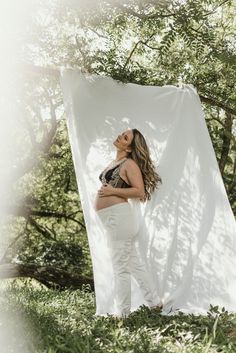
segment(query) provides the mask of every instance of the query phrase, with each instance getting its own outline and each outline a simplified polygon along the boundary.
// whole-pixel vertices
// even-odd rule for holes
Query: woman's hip
[[[108,232],[110,237],[114,240],[126,240],[130,237],[134,236],[138,231],[138,221],[135,213],[131,206],[128,202],[123,203],[119,203],[99,210],[98,209],[97,214],[104,226]]]

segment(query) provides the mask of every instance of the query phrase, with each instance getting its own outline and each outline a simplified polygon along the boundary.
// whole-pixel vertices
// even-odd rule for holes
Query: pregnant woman
[[[141,259],[134,244],[139,228],[139,222],[128,200],[130,198],[136,198],[143,202],[151,199],[151,194],[157,187],[158,182],[162,182],[161,178],[156,172],[150,157],[149,150],[144,137],[138,129],[131,129],[122,133],[113,143],[117,150],[115,160],[111,162],[99,177],[103,185],[98,191],[95,202],[94,207],[103,224],[108,236],[108,245],[111,256],[115,282],[115,298],[116,310],[115,317],[126,317],[129,315],[131,306],[131,274],[135,279],[140,287],[149,308],[162,308],[163,305],[158,295],[153,288],[153,284],[151,279],[145,268],[145,264]]]

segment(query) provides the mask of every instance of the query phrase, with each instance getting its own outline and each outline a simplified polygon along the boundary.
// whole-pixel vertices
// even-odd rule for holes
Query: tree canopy
[[[65,66],[77,67],[85,72],[110,76],[118,81],[147,85],[180,85],[184,83],[192,83],[197,89],[205,114],[206,122],[232,209],[236,216],[236,129],[235,125],[236,107],[235,77],[236,63],[236,3],[230,0],[134,1],[114,1],[108,0],[86,1],[52,1],[38,0],[29,15],[24,30],[20,34],[22,72],[16,78],[21,84],[21,89],[18,93],[17,104],[21,111],[20,122],[22,129],[17,141],[19,149],[14,162],[15,166],[12,172],[12,193],[18,197],[9,196],[8,211],[12,218],[10,224],[3,230],[9,233],[10,240],[1,261],[4,264],[15,261],[35,264],[41,266],[50,264],[69,271],[77,269],[84,278],[92,277],[92,269],[84,222],[72,159],[59,81],[59,68]]]

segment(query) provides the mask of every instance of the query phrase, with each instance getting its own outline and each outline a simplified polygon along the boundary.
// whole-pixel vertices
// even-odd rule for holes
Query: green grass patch
[[[121,353],[125,352],[134,353],[214,353],[220,352],[225,353],[236,352],[236,314],[229,313],[222,308],[211,307],[207,316],[198,315],[186,315],[182,313],[171,316],[163,316],[156,310],[150,310],[147,306],[143,305],[126,319],[120,319],[109,317],[95,317],[95,296],[85,287],[81,290],[69,290],[61,291],[48,289],[34,280],[25,279],[1,280],[1,296],[0,300],[1,320],[1,327],[6,331],[5,338],[10,338],[6,344],[4,352],[31,353],[84,353],[88,352]],[[18,350],[13,351],[16,345]],[[16,316],[18,320],[16,325]]]

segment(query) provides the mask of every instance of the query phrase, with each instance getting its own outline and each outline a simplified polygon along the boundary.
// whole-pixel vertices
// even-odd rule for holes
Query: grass
[[[33,280],[25,279],[1,280],[1,296],[0,300],[1,320],[1,347],[3,338],[5,338],[3,353],[77,353],[102,352],[107,353],[111,352],[121,353],[126,352],[133,353],[217,353],[226,353],[236,352],[236,314],[229,313],[222,308],[211,307],[207,316],[186,315],[182,313],[175,316],[161,316],[157,310],[151,310],[144,305],[125,319],[98,317],[94,316],[95,312],[95,296],[85,286],[83,290],[68,290],[61,292],[57,290],[50,290]]]

